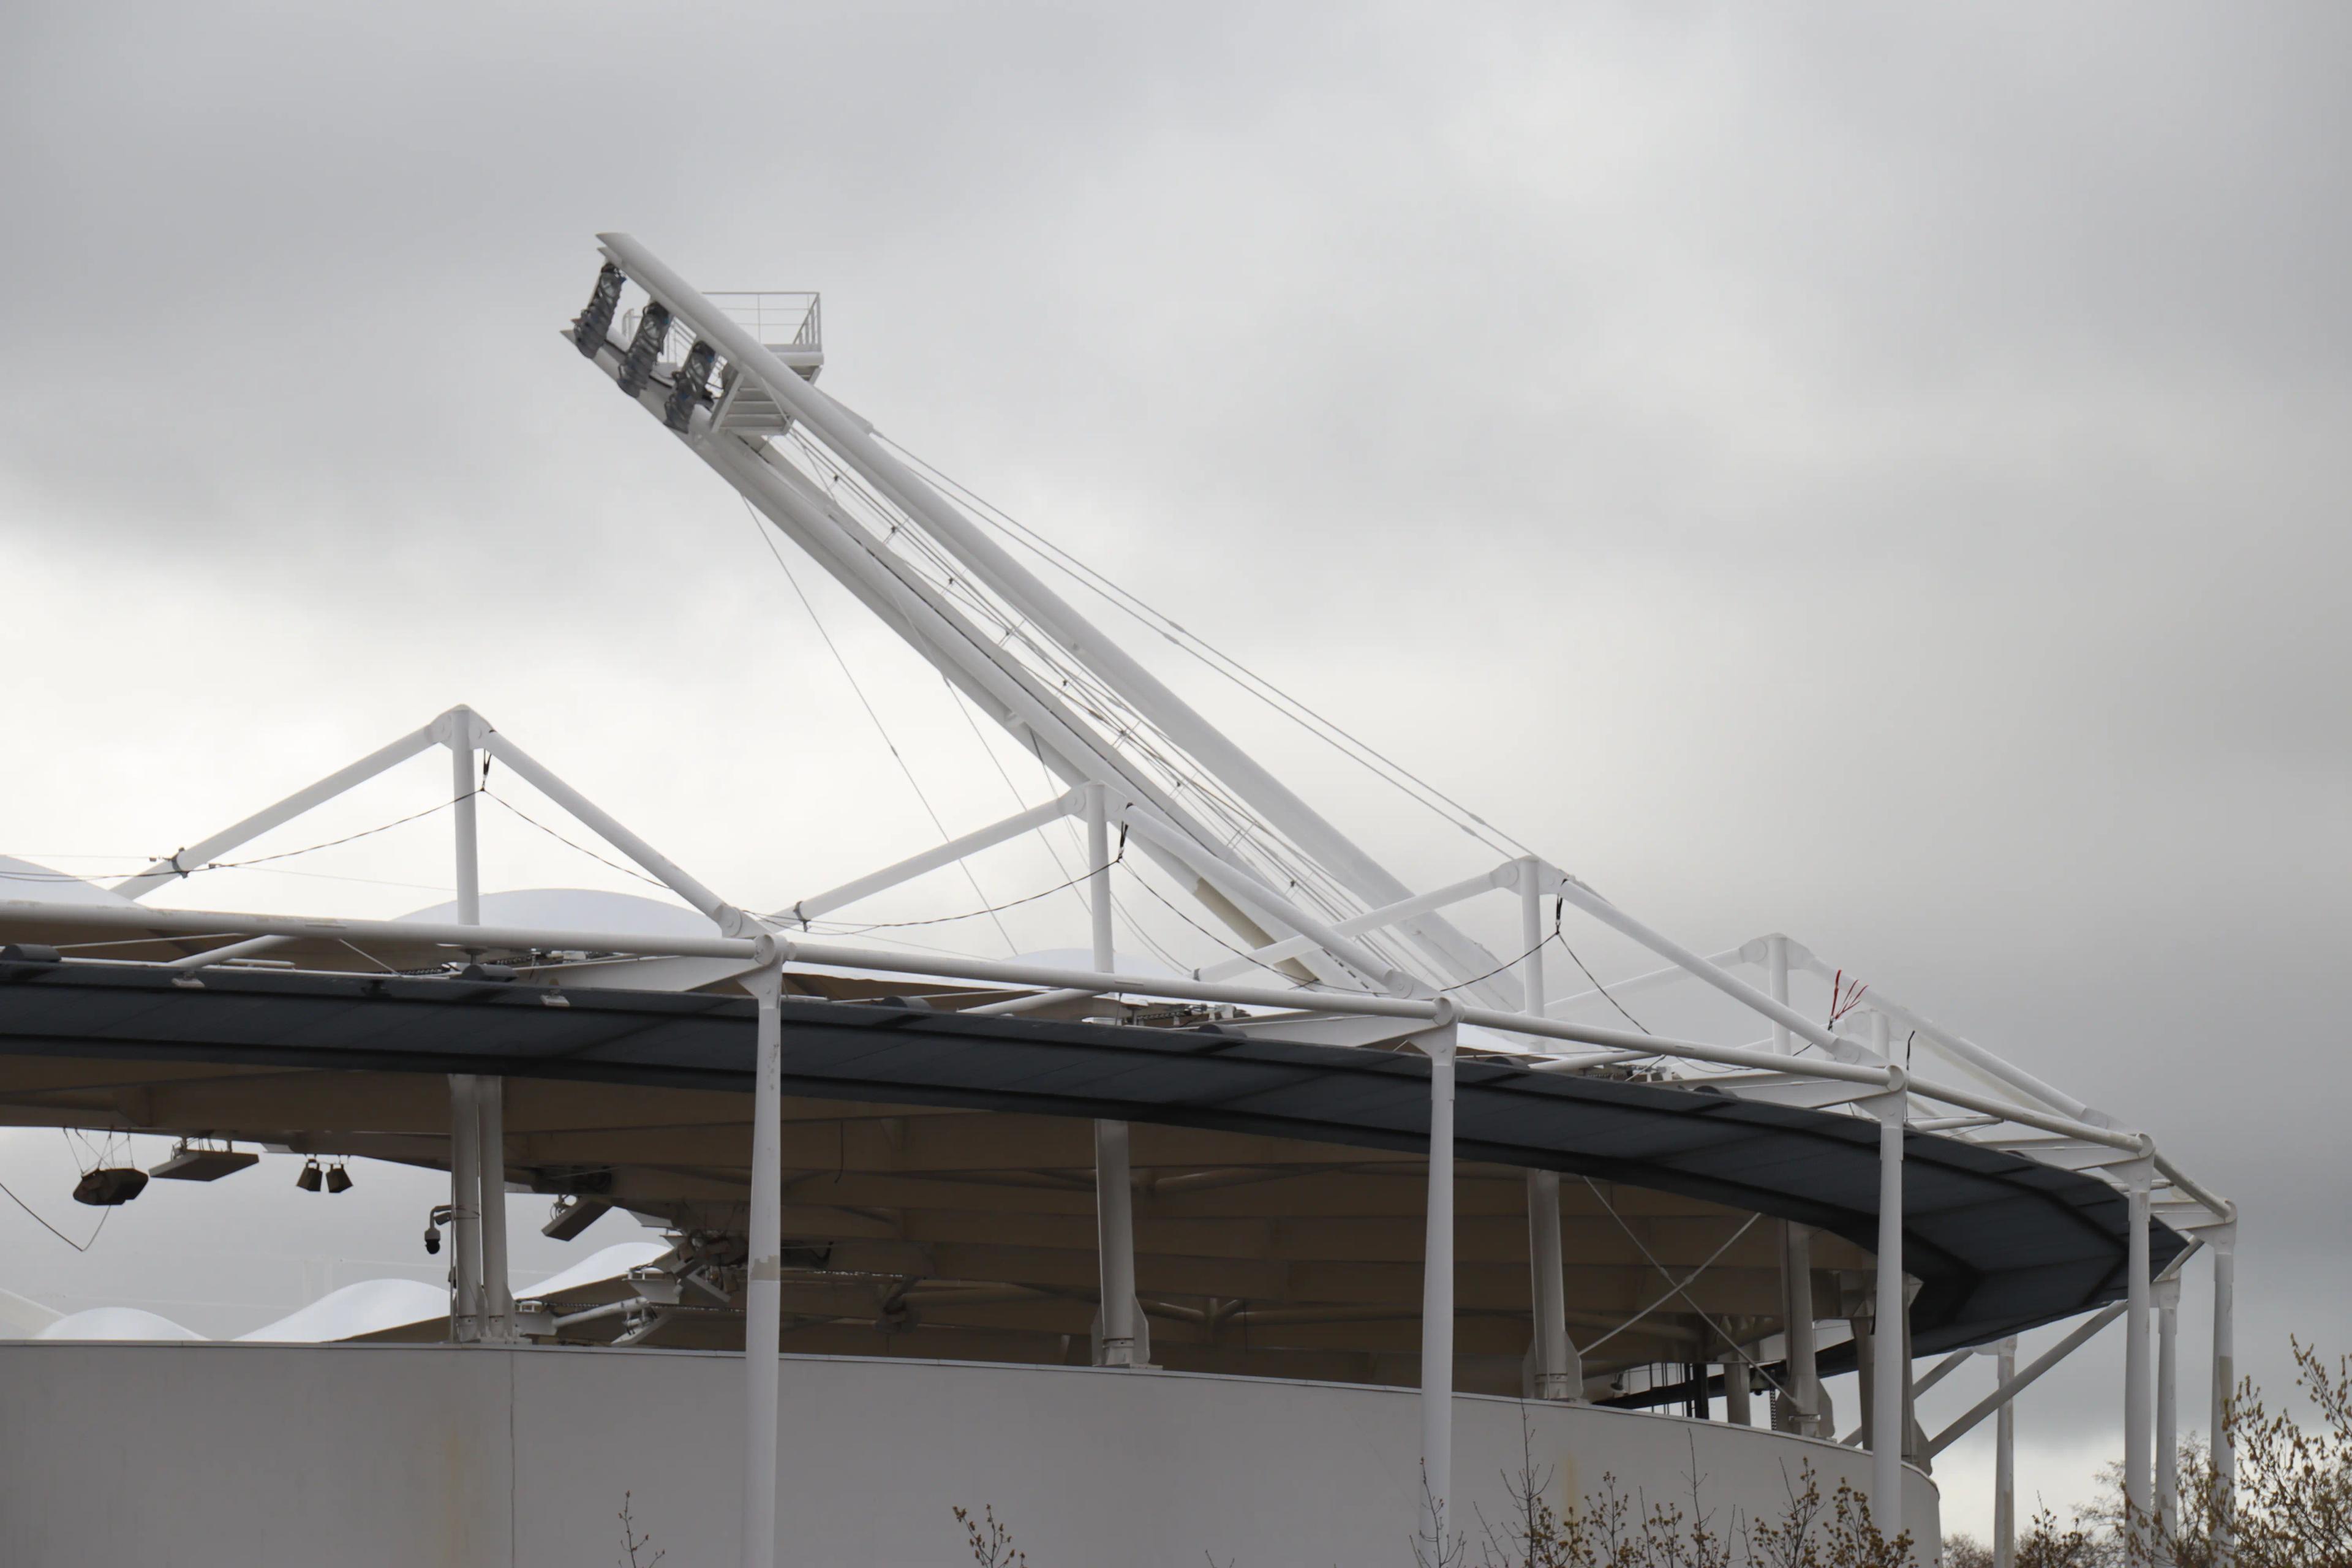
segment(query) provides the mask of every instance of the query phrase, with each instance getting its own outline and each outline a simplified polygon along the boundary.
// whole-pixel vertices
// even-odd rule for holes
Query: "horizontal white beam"
[[[216,911],[0,900],[0,921],[50,921],[84,927],[99,927],[163,935],[195,934],[278,937],[331,942],[379,942],[477,951],[487,949],[592,952],[730,958],[757,956],[752,938],[696,938],[406,921],[349,920]],[[908,967],[903,957],[894,967]]]

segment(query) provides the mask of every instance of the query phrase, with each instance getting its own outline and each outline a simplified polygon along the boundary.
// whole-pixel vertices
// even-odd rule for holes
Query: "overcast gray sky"
[[[779,901],[935,837],[737,503],[555,339],[594,273],[593,231],[627,228],[705,287],[824,289],[830,387],[889,433],[1695,946],[1780,930],[2158,1135],[2245,1209],[2244,1364],[2279,1385],[2288,1331],[2352,1349],[2340,978],[2348,913],[2347,501],[2352,495],[2350,13],[2339,6],[819,5],[671,8],[502,5],[352,8],[33,3],[0,18],[0,211],[6,215],[0,530],[12,744],[0,778],[0,851],[52,858],[165,851],[465,700],[741,902]],[[821,586],[816,604],[953,826],[1007,809],[938,682]],[[1412,879],[1456,870],[1462,847],[1197,682],[1188,687]],[[2029,1483],[2068,1497],[2116,1425],[2118,1345],[2103,1344],[2024,1404]],[[256,878],[209,901],[386,913],[435,900],[438,859],[382,846],[331,868],[416,887]],[[94,1266],[2,1215],[7,1269],[62,1292]],[[495,880],[593,880],[559,849],[509,837],[490,846]],[[1979,1452],[1946,1464],[1958,1524],[1981,1493]],[[65,1159],[16,1142],[7,1170]]]

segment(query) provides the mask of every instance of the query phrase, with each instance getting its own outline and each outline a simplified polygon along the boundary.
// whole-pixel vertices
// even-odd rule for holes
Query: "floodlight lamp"
[[[324,1179],[325,1191],[331,1194],[340,1194],[350,1190],[354,1184],[344,1164],[341,1161],[326,1172]]]
[[[313,1158],[307,1161],[303,1169],[297,1178],[297,1187],[306,1192],[316,1193],[321,1190],[324,1179],[317,1159]]]
[[[102,1168],[84,1172],[71,1194],[75,1201],[95,1206],[119,1206],[136,1198],[148,1184],[147,1173],[134,1168]]]

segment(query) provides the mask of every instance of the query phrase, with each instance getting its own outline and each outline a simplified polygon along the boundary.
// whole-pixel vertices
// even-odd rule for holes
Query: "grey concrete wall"
[[[740,1561],[741,1358],[661,1351],[20,1342],[0,1344],[0,1563],[14,1568],[593,1568],[617,1561],[623,1493],[673,1568],[733,1568]],[[951,1505],[994,1506],[1037,1568],[1198,1568],[1205,1552],[1250,1568],[1405,1568],[1419,1501],[1417,1409],[1412,1393],[1172,1373],[793,1356],[783,1363],[780,1503],[788,1568],[965,1568]],[[1685,1500],[1695,1472],[1721,1530],[1742,1513],[1776,1513],[1808,1460],[1823,1482],[1866,1484],[1866,1458],[1832,1446],[1675,1417],[1464,1396],[1456,1405],[1459,1506],[1496,1513],[1528,1443],[1556,1503],[1599,1486],[1608,1471],[1628,1489]],[[1915,1475],[1906,1506],[1914,1531],[1935,1540],[1935,1489]]]

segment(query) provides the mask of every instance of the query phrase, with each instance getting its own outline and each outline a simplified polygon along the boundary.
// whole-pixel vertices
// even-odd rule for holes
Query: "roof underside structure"
[[[2162,1273],[2235,1214],[2142,1129],[2056,1087],[1777,932],[1710,954],[1677,942],[933,470],[814,384],[824,360],[814,295],[703,296],[628,236],[607,234],[590,301],[563,338],[760,520],[897,634],[1045,781],[1011,816],[765,913],[730,900],[597,806],[481,715],[465,707],[108,887],[0,862],[0,1121],[163,1132],[444,1168],[463,1164],[450,1074],[506,1082],[490,1170],[546,1194],[643,1215],[674,1242],[636,1316],[540,1321],[544,1337],[741,1342],[751,1204],[754,996],[782,985],[783,1309],[792,1349],[1054,1362],[1089,1360],[1105,1296],[1103,1129],[1131,1130],[1135,1292],[1159,1365],[1377,1382],[1410,1382],[1421,1342],[1435,1073],[1454,1072],[1460,1387],[1517,1393],[1530,1365],[1531,1205],[1557,1173],[1568,1324],[1590,1393],[1628,1367],[1716,1363],[1781,1334],[1793,1316],[1780,1221],[1809,1236],[1815,1317],[1863,1319],[1908,1276],[1914,1350],[1970,1347],[2117,1300],[2125,1293],[2130,1190],[2150,1195],[2150,1267]],[[379,775],[428,754],[447,759],[457,901],[398,922],[166,907],[191,879]],[[1415,889],[1326,818],[1047,584],[1056,571],[1341,752],[1469,847],[1458,881]],[[879,898],[1041,839],[1081,855],[1058,893],[1087,912],[1075,962],[909,948],[850,925]],[[630,930],[498,910],[478,889],[476,808],[492,764],[539,793],[604,858],[675,899]],[[1878,1283],[1881,1126],[1899,1124],[1903,1268]],[[1601,939],[1644,966],[1603,983],[1570,942]],[[1148,971],[1118,957],[1131,939],[1156,954]],[[1136,906],[1171,912],[1159,938]]]
[[[784,1003],[786,1299],[795,1348],[986,1359],[1084,1360],[1097,1295],[1091,1118],[1135,1123],[1138,1285],[1162,1365],[1357,1381],[1407,1382],[1418,1329],[1430,1069],[1419,1052],[1291,1043],[1215,1026],[1139,1027],[961,1015],[889,997],[859,1002],[809,998]],[[662,1219],[723,1268],[748,1197],[752,1005],[746,997],[516,984],[515,981],[211,970],[199,986],[152,965],[17,962],[0,967],[0,1114],[15,1123],[136,1127],[436,1166],[447,1160],[445,1073],[506,1077],[509,1178],[549,1194],[581,1193]],[[1817,1300],[1852,1299],[1867,1280],[1877,1192],[1875,1126],[1854,1118],[1738,1099],[1705,1087],[1540,1073],[1501,1054],[1461,1063],[1457,1110],[1463,1368],[1471,1386],[1517,1392],[1529,1308],[1523,1172],[1541,1168],[1584,1179],[1563,1184],[1571,1334],[1597,1339],[1587,1369],[1704,1360],[1710,1323],[1760,1338],[1780,1313],[1778,1217],[1816,1228]],[[2125,1204],[2108,1184],[1955,1139],[1913,1132],[1906,1149],[1906,1270],[1921,1281],[1912,1320],[1918,1351],[1979,1342],[2116,1300],[2124,1288]],[[663,1342],[740,1342],[734,1313],[688,1307]],[[2162,1266],[2186,1245],[2167,1228],[2156,1243]]]

